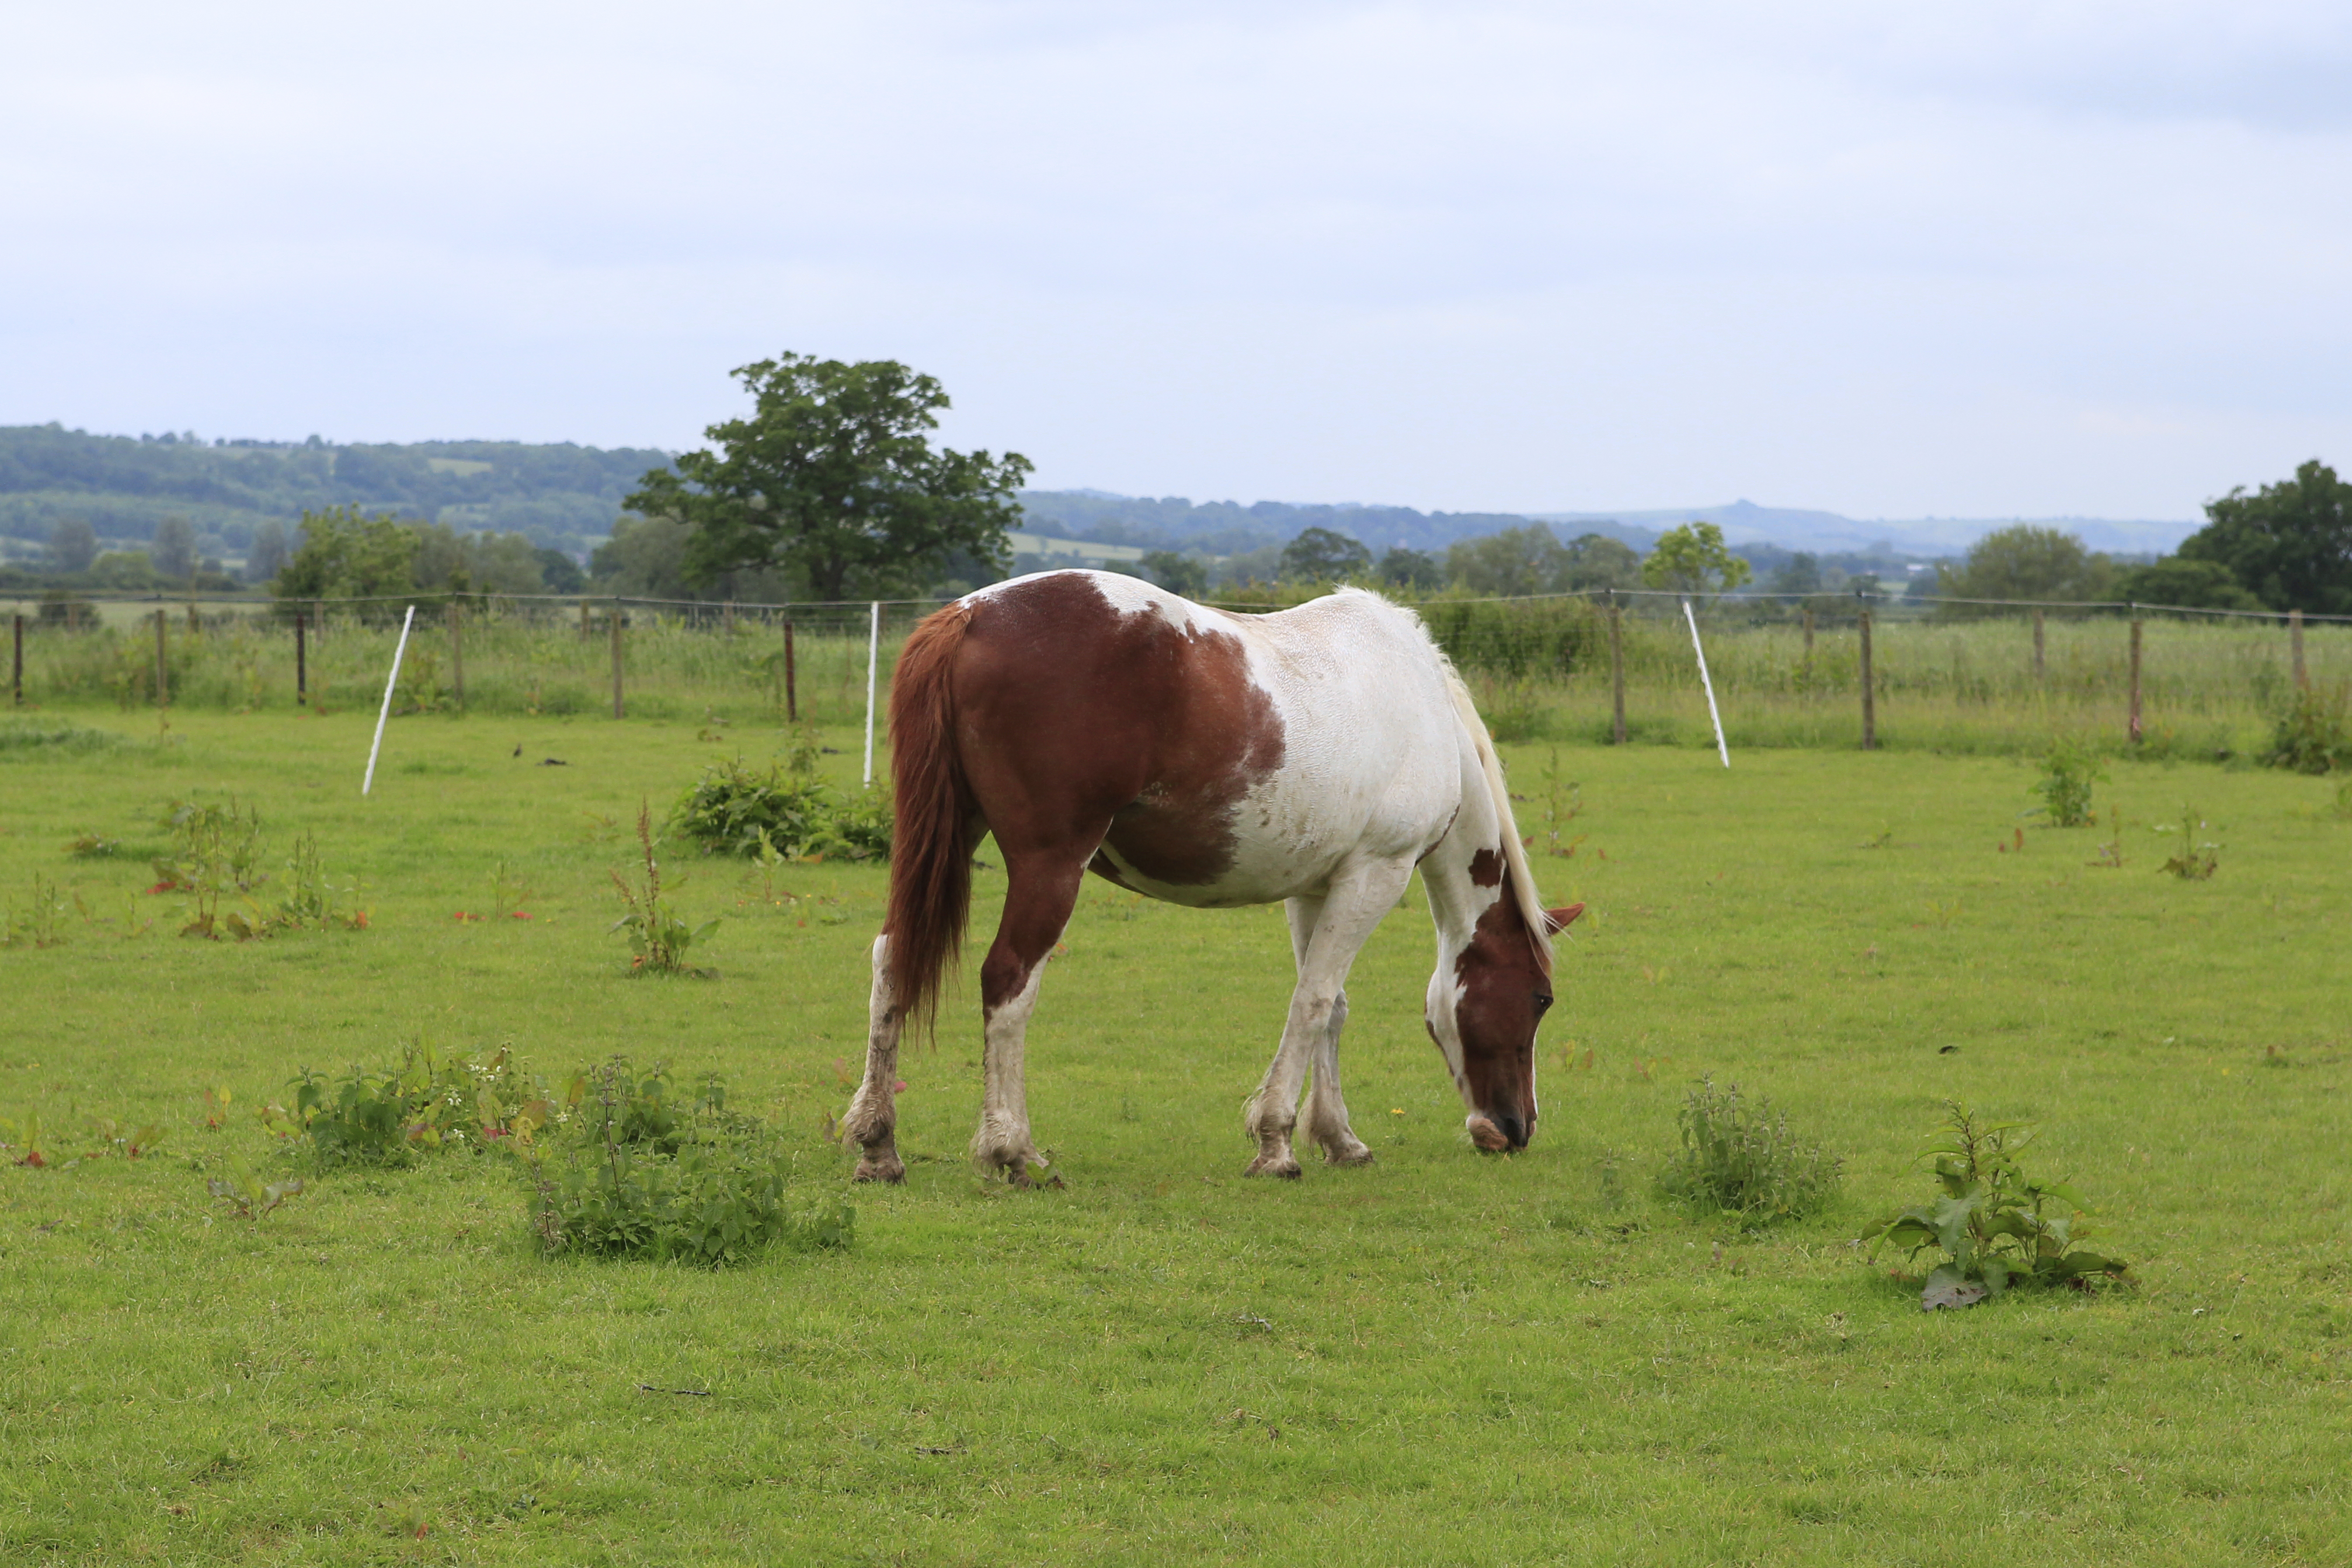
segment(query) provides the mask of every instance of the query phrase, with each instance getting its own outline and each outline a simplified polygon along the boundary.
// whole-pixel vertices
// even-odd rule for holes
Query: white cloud
[[[2229,485],[2276,476],[2315,452],[2352,463],[2346,276],[2352,24],[2321,5],[995,5],[743,6],[421,5],[347,16],[292,5],[54,7],[20,20],[0,73],[0,419],[394,439],[466,434],[679,444],[733,407],[727,368],[782,349],[909,361],[948,382],[959,440],[1026,451],[1046,482],[1216,496],[1392,500],[1448,507],[1640,506],[1749,497],[1869,514],[2070,512],[2183,517]]]

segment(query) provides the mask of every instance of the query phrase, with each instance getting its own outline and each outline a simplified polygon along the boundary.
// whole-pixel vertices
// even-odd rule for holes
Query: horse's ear
[[[1586,906],[1581,902],[1565,907],[1544,911],[1548,935],[1553,935],[1564,929],[1580,915]]]

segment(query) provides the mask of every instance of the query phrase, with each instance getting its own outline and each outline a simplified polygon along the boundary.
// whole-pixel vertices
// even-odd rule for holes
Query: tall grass
[[[2037,752],[2062,736],[2112,748],[2126,744],[2129,684],[2127,622],[2116,614],[2051,616],[2037,673],[2030,622],[2019,616],[1943,622],[1889,610],[1874,627],[1877,731],[1883,747],[1992,753]],[[783,714],[783,621],[793,623],[799,714],[818,723],[856,723],[864,716],[867,616],[865,606],[796,607],[790,611],[625,608],[623,693],[627,712],[637,716],[763,718]],[[1506,740],[1607,740],[1612,727],[1608,612],[1584,600],[1499,601],[1437,598],[1419,605],[1433,633],[1469,676],[1491,724]],[[1700,617],[1727,736],[1735,747],[1858,746],[1858,632],[1850,612],[1818,625],[1809,652],[1801,622],[1781,608],[1721,604]],[[2288,632],[2272,621],[2150,617],[2145,628],[2142,749],[2159,755],[2215,757],[2259,752],[2292,687]],[[609,715],[613,695],[608,609],[594,606],[584,628],[575,608],[495,603],[464,612],[464,709],[483,714]],[[167,680],[173,706],[230,711],[287,711],[296,706],[294,639],[288,622],[247,608],[194,616],[174,609],[167,623]],[[153,621],[118,614],[81,630],[28,622],[25,695],[32,704],[153,706]],[[1707,745],[1711,737],[1687,631],[1672,601],[1645,601],[1624,612],[1622,630],[1629,739],[1647,743]],[[310,705],[331,711],[378,702],[397,631],[331,611],[308,643]],[[422,608],[395,702],[396,711],[456,711],[453,647],[443,609]],[[2305,632],[2309,682],[2323,694],[2352,686],[2352,628],[2315,624]],[[884,606],[879,682],[886,690],[897,647],[929,603]]]

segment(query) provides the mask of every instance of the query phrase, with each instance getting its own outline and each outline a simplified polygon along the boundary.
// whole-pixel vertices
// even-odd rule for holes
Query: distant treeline
[[[611,531],[625,496],[650,469],[667,466],[670,455],[653,449],[600,449],[568,444],[450,441],[394,444],[335,444],[313,436],[304,443],[200,439],[189,433],[131,437],[97,435],[52,424],[0,428],[0,536],[46,543],[60,521],[83,520],[103,539],[144,542],[165,517],[184,517],[195,528],[205,555],[242,556],[266,520],[289,523],[305,512],[340,504],[384,510],[466,531],[505,531],[578,555]]]
[[[1195,504],[1185,497],[1128,497],[1090,491],[1058,492],[1028,490],[1018,497],[1031,527],[1040,533],[1110,543],[1227,557],[1282,547],[1309,528],[1321,528],[1352,537],[1376,552],[1396,548],[1435,553],[1460,540],[1526,526],[1530,519],[1517,514],[1423,512],[1408,507],[1346,505],[1304,505],[1263,501],[1245,506],[1229,500]],[[1572,533],[1602,532],[1638,545],[1654,541],[1655,532],[1580,523]]]

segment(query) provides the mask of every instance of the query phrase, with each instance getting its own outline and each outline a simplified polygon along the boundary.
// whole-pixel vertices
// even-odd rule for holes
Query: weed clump
[[[2094,753],[2078,742],[2063,738],[2054,743],[2042,762],[2042,775],[2029,791],[2042,799],[2041,811],[2051,826],[2067,828],[2088,825],[2095,820],[2092,808],[2094,784],[2106,780],[2106,775]]]
[[[1786,1116],[1760,1096],[1749,1106],[1735,1084],[1717,1091],[1709,1076],[1689,1092],[1677,1117],[1682,1148],[1660,1174],[1658,1186],[1668,1197],[1689,1206],[1734,1214],[1752,1222],[1800,1217],[1818,1210],[1835,1195],[1842,1178],[1842,1160],[1815,1145],[1801,1144],[1791,1132]]]
[[[33,877],[29,898],[21,907],[13,897],[9,902],[4,918],[0,918],[0,948],[27,947],[44,949],[62,946],[67,939],[61,928],[66,904],[56,884],[37,872]]]
[[[547,1253],[674,1261],[716,1267],[745,1261],[774,1248],[803,1251],[846,1248],[854,1238],[855,1209],[836,1196],[796,1192],[797,1161],[776,1129],[758,1118],[727,1109],[723,1083],[709,1076],[691,1103],[680,1103],[660,1065],[641,1078],[625,1057],[617,1057],[574,1082],[569,1113],[532,1155],[532,1227]]]
[[[2071,1186],[2026,1176],[2016,1158],[2034,1135],[2023,1123],[1981,1124],[1968,1107],[1951,1101],[1946,1123],[1926,1144],[1920,1158],[1929,1163],[1943,1194],[1930,1204],[1908,1207],[1864,1233],[1874,1254],[1880,1244],[1907,1246],[1912,1259],[1932,1247],[1946,1258],[1925,1279],[1923,1309],[1966,1307],[2018,1285],[2071,1285],[2084,1289],[2093,1278],[2125,1276],[2128,1264],[2074,1245],[2089,1228],[2082,1224],[2081,1199]]]
[[[2198,841],[2196,834],[2210,825],[2201,821],[2194,807],[2183,806],[2183,821],[2179,829],[2182,841],[2179,851],[2164,862],[2160,869],[2182,880],[2210,880],[2218,870],[2220,844]],[[2158,829],[2159,833],[2175,831],[2168,825]]]
[[[715,917],[698,927],[689,925],[662,896],[661,873],[651,833],[649,808],[642,803],[637,825],[643,870],[640,884],[633,886],[616,869],[610,874],[626,909],[610,930],[625,934],[635,954],[631,966],[632,974],[688,975],[703,978],[716,977],[716,971],[694,967],[688,961],[688,952],[719,923]]]
[[[2262,760],[2268,766],[2315,776],[2352,768],[2352,714],[2347,714],[2347,690],[2340,687],[2331,698],[2312,688],[2297,689],[2277,710],[2273,722],[2273,739]]]
[[[446,1147],[493,1148],[508,1138],[526,1141],[558,1112],[541,1083],[525,1073],[509,1048],[500,1047],[487,1062],[443,1055],[422,1040],[407,1047],[398,1065],[375,1071],[354,1065],[334,1082],[306,1068],[289,1086],[292,1107],[272,1103],[258,1113],[264,1124],[281,1136],[307,1140],[320,1165],[407,1165],[423,1152]]]
[[[784,763],[772,762],[764,771],[751,768],[740,758],[709,767],[680,799],[671,815],[671,830],[700,844],[706,852],[757,857],[766,849],[793,860],[888,861],[894,826],[889,791],[877,789],[851,794],[833,789],[815,777],[815,747],[803,738]]]
[[[264,904],[257,892],[270,877],[263,869],[263,826],[258,813],[231,799],[226,805],[185,800],[172,801],[160,823],[173,834],[171,849],[152,862],[157,879],[150,893],[183,892],[190,897],[189,918],[180,934],[211,939],[255,940],[283,931],[328,928],[365,929],[370,923],[366,910],[341,908],[335,895],[354,891],[350,884],[336,889],[326,876],[314,833],[299,835],[287,863],[283,895],[275,904]]]

